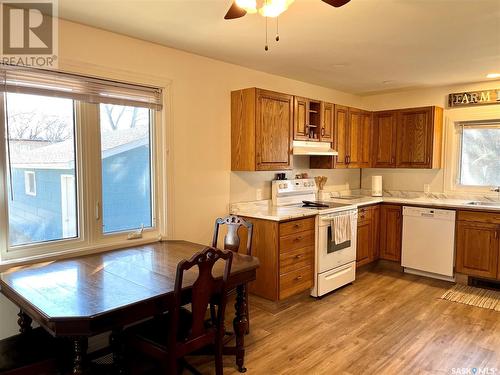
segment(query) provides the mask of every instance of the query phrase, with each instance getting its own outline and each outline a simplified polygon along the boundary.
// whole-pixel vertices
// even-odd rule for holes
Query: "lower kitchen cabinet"
[[[402,236],[402,206],[399,205],[383,204],[380,207],[380,239],[379,243],[380,259],[382,259],[400,262],[401,260]]]
[[[254,294],[270,300],[277,301],[307,290],[313,286],[314,261],[315,253],[315,217],[294,220],[281,222],[245,217],[247,221],[253,223],[252,255],[259,258],[260,266],[257,270],[257,276],[255,281],[249,284],[249,291]],[[242,247],[246,240],[243,235],[241,239]]]
[[[475,276],[489,278],[500,278],[500,215],[492,213],[465,211],[459,211],[458,215],[456,241],[456,271],[471,276]]]
[[[359,267],[370,263],[378,259],[379,255],[379,221],[380,209],[378,205],[366,207],[358,209],[357,241],[356,265]]]

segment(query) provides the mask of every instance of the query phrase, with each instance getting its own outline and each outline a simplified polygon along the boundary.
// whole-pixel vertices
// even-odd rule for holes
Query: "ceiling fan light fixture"
[[[277,17],[285,11],[287,10],[290,5],[295,0],[267,0],[264,4],[259,10],[260,14],[265,17],[269,17],[273,18]]]
[[[257,5],[256,0],[236,0],[236,5],[245,10],[247,13],[252,14],[257,12]]]

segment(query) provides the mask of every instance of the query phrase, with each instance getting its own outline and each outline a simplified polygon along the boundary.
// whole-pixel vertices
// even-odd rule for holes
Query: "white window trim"
[[[25,194],[31,196],[35,197],[37,196],[36,173],[33,171],[24,171],[25,190]],[[32,176],[33,180],[33,190],[30,189],[30,176]]]
[[[101,210],[99,202],[88,190],[85,198],[79,189],[77,198],[81,207],[78,211],[79,231],[80,236],[76,239],[60,240],[13,250],[8,248],[8,229],[5,225],[0,227],[0,269],[5,267],[48,259],[62,258],[111,250],[122,247],[145,244],[171,238],[173,231],[173,206],[169,203],[173,201],[173,159],[171,151],[173,144],[172,109],[171,88],[172,80],[166,77],[145,74],[62,59],[58,62],[61,70],[105,79],[129,82],[134,84],[155,86],[163,88],[163,111],[154,111],[156,125],[154,164],[155,175],[154,184],[156,209],[155,220],[156,228],[144,231],[143,238],[131,241],[126,239],[126,232],[115,235],[103,235],[96,230],[92,232],[89,228],[98,227],[90,221],[96,220],[93,214],[97,206]],[[82,165],[83,161],[81,153],[86,152],[89,146],[82,141],[85,137],[77,136],[77,156],[79,165],[75,165],[77,172],[77,184],[88,184],[95,180]],[[0,162],[0,192],[4,192],[4,198],[0,200],[0,223],[8,223],[8,216],[5,163]],[[76,133],[85,131],[82,121],[76,121],[77,125]],[[6,155],[5,142],[0,142],[0,155]],[[0,116],[4,118],[4,101],[0,100]],[[0,126],[0,139],[5,139],[5,128]],[[81,116],[80,111],[77,105],[75,116]],[[87,104],[80,102],[80,107]]]
[[[460,123],[495,121],[500,120],[499,111],[499,105],[488,106],[448,109],[445,118],[445,126],[444,171],[444,193],[482,193],[491,194],[491,187],[487,186],[473,186],[461,185],[459,182],[460,166],[461,148],[461,134]]]

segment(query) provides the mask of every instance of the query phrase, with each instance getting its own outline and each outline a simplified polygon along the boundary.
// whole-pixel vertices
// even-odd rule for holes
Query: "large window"
[[[498,122],[476,123],[475,122],[460,124],[461,134],[461,148],[460,163],[459,184],[465,186],[500,186],[500,121]]]
[[[156,115],[161,108],[161,91],[154,88],[131,85],[51,72],[0,68],[4,83],[1,88],[0,134],[5,141],[0,147],[0,187],[4,186],[0,201],[0,246],[3,258],[12,258],[119,243],[127,240],[129,232],[143,227],[145,238],[157,239],[159,234],[158,222],[157,191],[158,170],[154,161],[158,149],[155,139],[158,124]]]

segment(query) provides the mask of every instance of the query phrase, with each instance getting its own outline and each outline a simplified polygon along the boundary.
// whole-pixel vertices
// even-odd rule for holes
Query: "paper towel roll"
[[[378,197],[383,195],[382,184],[382,176],[372,176],[372,196]]]

